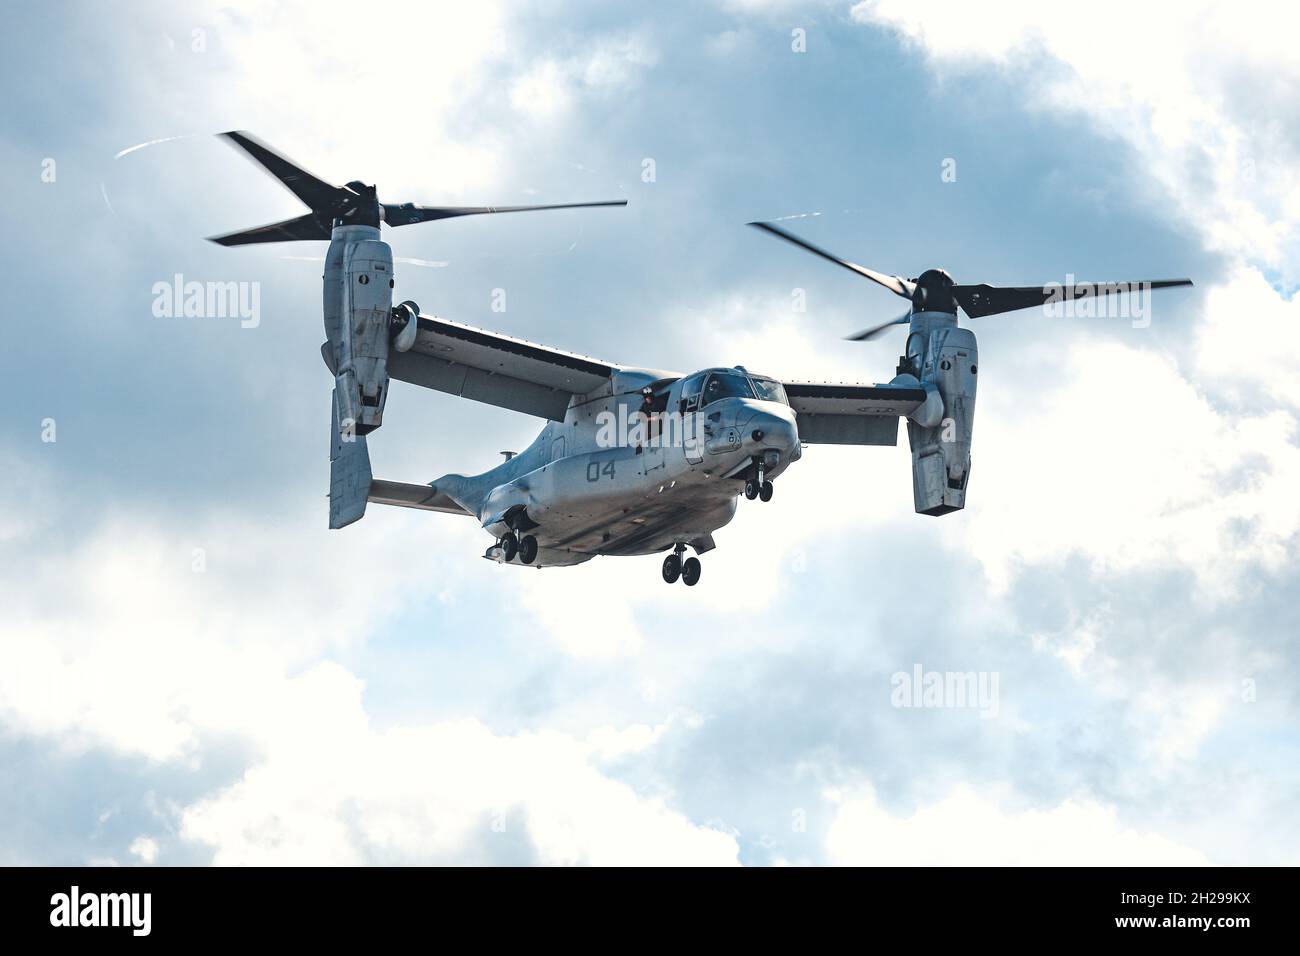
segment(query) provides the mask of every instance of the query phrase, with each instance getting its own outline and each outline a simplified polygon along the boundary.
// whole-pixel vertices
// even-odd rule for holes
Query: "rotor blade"
[[[994,287],[986,284],[953,286],[953,296],[969,317],[978,317],[1003,313],[1058,302],[1144,290],[1189,286],[1193,284],[1189,278],[1168,280],[1149,280],[1121,283],[1076,283],[1071,287],[1052,285],[1036,287]]]
[[[341,189],[319,179],[276,152],[244,131],[229,131],[219,134],[240,147],[298,197],[301,201],[314,210],[326,208],[337,196]]]
[[[877,337],[886,330],[895,325],[905,324],[909,322],[912,314],[910,310],[889,321],[860,331],[854,334],[844,337],[850,341],[860,341],[869,340]]]
[[[255,228],[208,238],[212,242],[225,246],[286,241],[330,239],[331,230],[322,226],[312,212],[300,217],[270,224]]]
[[[469,207],[454,207],[428,206],[411,203],[398,205],[383,204],[384,222],[391,226],[399,226],[442,219],[473,215],[548,210],[613,206],[627,206],[627,199],[622,200],[542,205]]]
[[[900,276],[891,276],[880,273],[839,257],[768,222],[751,222],[747,225],[763,230],[816,255],[865,277],[883,286],[901,297],[911,299],[916,285]]]

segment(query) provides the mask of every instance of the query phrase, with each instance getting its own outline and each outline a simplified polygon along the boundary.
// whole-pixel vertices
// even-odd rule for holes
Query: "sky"
[[[1300,653],[1296,650],[1300,360],[1300,129],[1293,15],[1275,5],[958,3],[732,2],[615,7],[593,3],[372,4],[341,16],[326,3],[49,3],[10,10],[1,44],[0,164],[8,187],[1,245],[10,283],[1,360],[10,412],[0,426],[0,864],[1294,864],[1300,861]],[[936,519],[913,513],[908,448],[809,447],[766,505],[742,501],[694,589],[663,586],[654,555],[537,572],[481,560],[489,539],[470,519],[376,507],[349,529],[327,531],[329,376],[320,360],[320,243],[220,248],[202,238],[299,214],[295,199],[212,133],[247,128],[326,180],[375,182],[385,202],[506,204],[627,198],[628,207],[456,220],[389,231],[401,297],[436,315],[627,365],[684,370],[735,363],[789,380],[888,381],[904,336],[851,346],[840,337],[899,311],[891,294],[743,226],[771,217],[858,263],[907,276],[943,266],[960,281],[1011,285],[1192,276],[1197,285],[1152,299],[1150,322],[1024,312],[969,321],[980,342],[980,383],[967,509]],[[405,482],[482,470],[532,440],[540,421],[398,384],[370,446],[376,475]],[[175,278],[257,288],[258,320],[157,315],[155,285]],[[983,706],[906,706],[898,688],[920,672],[979,675],[996,695]]]

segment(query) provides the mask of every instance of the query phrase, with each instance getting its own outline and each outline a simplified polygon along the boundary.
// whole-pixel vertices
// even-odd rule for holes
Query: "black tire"
[[[762,484],[759,490],[759,496],[763,502],[767,502],[771,500],[774,492],[773,482],[765,480]]]
[[[664,560],[662,567],[662,573],[664,581],[669,584],[673,583],[680,577],[682,570],[682,562],[680,556],[674,553],[667,556]]]
[[[502,539],[501,544],[503,551],[504,560],[508,562],[512,561],[515,557],[518,551],[518,540],[513,532],[508,532]]]
[[[520,562],[527,565],[531,565],[535,562],[538,552],[538,544],[536,538],[531,535],[526,535],[520,540],[519,547],[519,556]]]
[[[760,491],[758,483],[753,479],[746,480],[744,493],[747,500],[753,500],[758,497]]]
[[[702,572],[701,564],[697,558],[691,557],[686,560],[682,566],[681,576],[683,583],[689,586],[694,586],[700,579]]]

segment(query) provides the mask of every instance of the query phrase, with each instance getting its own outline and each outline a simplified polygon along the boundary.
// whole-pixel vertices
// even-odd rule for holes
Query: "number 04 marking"
[[[613,478],[615,475],[615,463],[611,460],[602,467],[598,461],[593,461],[588,463],[586,473],[586,478],[588,482],[597,482],[603,475]]]

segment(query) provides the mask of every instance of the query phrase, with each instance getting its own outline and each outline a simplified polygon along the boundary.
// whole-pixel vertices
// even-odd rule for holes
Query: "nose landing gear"
[[[745,495],[747,499],[752,500],[759,498],[765,502],[770,501],[774,492],[774,487],[772,482],[768,480],[759,481],[751,478],[746,481],[745,490]]]
[[[678,544],[674,547],[674,552],[665,558],[662,567],[662,575],[665,582],[670,584],[676,582],[679,577],[686,586],[694,586],[700,579],[702,572],[702,565],[696,557],[687,558],[683,562],[682,555],[685,550],[685,545]]]
[[[752,500],[759,498],[765,502],[770,501],[774,492],[773,483],[765,478],[765,463],[763,458],[757,456],[754,460],[755,476],[746,480],[744,492],[747,499]]]

